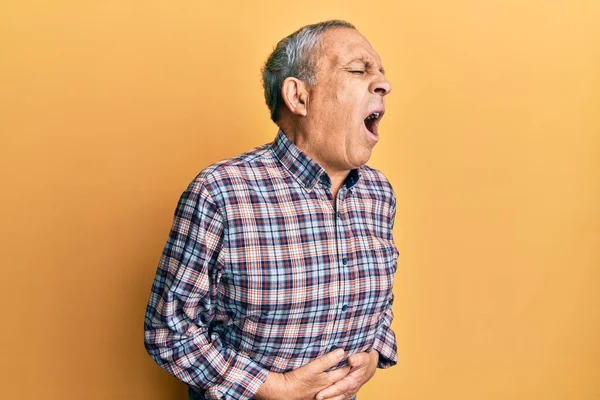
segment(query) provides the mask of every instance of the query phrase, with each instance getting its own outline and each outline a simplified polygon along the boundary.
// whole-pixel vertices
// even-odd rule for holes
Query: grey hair
[[[266,62],[262,70],[262,75],[265,99],[273,122],[277,123],[280,117],[280,108],[284,103],[281,93],[283,81],[289,77],[294,77],[306,82],[310,86],[316,84],[315,70],[317,59],[313,54],[320,49],[321,37],[326,30],[337,27],[356,29],[351,23],[341,20],[330,20],[310,25],[306,25],[283,39],[278,43]]]

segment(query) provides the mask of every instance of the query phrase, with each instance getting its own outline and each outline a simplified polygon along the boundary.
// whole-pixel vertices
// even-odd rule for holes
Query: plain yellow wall
[[[363,1],[116,1],[9,1],[0,4],[1,258],[1,399],[121,399],[133,400],[184,399],[184,387],[154,364],[144,351],[142,327],[146,300],[177,200],[187,183],[206,165],[272,140],[276,133],[263,102],[258,70],[277,40],[304,24],[332,18],[346,19],[357,25],[379,51],[394,87],[371,164],[385,172],[396,189],[399,204],[395,232],[401,255],[396,282],[395,327],[399,344],[399,366],[378,373],[361,393],[361,400],[600,399],[600,4],[597,0]]]

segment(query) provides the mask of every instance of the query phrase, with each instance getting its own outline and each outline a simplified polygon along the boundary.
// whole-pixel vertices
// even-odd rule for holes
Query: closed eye
[[[349,73],[360,75],[364,74],[367,71],[361,70],[352,70],[348,72],[351,72]]]

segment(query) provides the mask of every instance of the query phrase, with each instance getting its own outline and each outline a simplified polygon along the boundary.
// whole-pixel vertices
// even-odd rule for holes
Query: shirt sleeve
[[[395,335],[391,328],[391,323],[393,319],[393,313],[392,309],[393,299],[393,293],[390,293],[388,303],[388,307],[383,314],[383,316],[373,345],[373,349],[378,351],[379,355],[378,368],[388,368],[397,364],[397,348]]]
[[[268,371],[250,359],[247,355],[228,346],[210,329],[215,313],[214,306],[217,296],[217,286],[222,265],[221,251],[224,243],[224,218],[203,182],[197,178],[181,196],[177,206],[171,231],[157,270],[145,316],[145,345],[149,354],[160,366],[179,379],[204,395],[208,399],[237,400],[251,399],[266,379]]]
[[[391,288],[387,300],[387,306],[383,314],[375,339],[373,349],[378,351],[379,355],[378,368],[388,368],[397,364],[397,346],[395,334],[391,328],[391,324],[394,317],[392,306],[393,306],[394,294]],[[395,196],[392,195],[391,208],[391,219],[390,230],[393,231],[396,212],[396,203]]]

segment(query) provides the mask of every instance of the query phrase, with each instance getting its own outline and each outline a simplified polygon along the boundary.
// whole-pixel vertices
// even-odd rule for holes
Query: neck
[[[320,165],[324,169],[331,180],[332,184],[331,189],[334,201],[338,192],[351,170],[349,169],[337,168],[330,163],[321,156],[318,148],[314,146],[314,142],[309,139],[311,135],[293,124],[287,124],[287,126],[279,126],[286,135],[290,141],[309,157]]]

